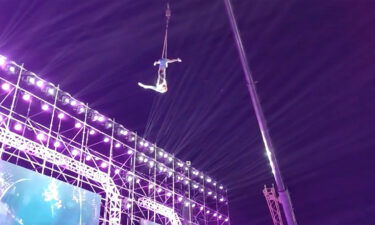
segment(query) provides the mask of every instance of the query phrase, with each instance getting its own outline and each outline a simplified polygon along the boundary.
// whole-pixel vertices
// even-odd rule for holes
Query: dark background
[[[135,131],[184,160],[190,160],[196,168],[205,171],[229,188],[232,225],[259,225],[272,223],[262,192],[263,184],[271,185],[273,180],[245,83],[224,6],[222,0],[171,0],[172,16],[169,33],[168,54],[171,58],[180,57],[184,62],[170,65],[167,72],[169,91],[163,95],[137,87],[137,82],[154,83],[158,69],[151,64],[161,56],[165,18],[164,13],[165,1],[100,1],[63,1],[1,0],[0,5],[0,53],[18,62],[77,97],[103,113]],[[375,224],[374,170],[375,146],[374,65],[375,1],[350,1],[340,0],[332,1],[232,0],[248,57],[285,181],[290,190],[298,222],[303,225],[364,225]]]

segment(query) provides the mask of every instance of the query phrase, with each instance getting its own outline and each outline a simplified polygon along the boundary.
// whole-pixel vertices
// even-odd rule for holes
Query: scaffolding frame
[[[225,225],[230,224],[227,190],[207,175],[194,168],[188,163],[183,162],[167,152],[139,136],[114,120],[106,117],[73,97],[58,86],[48,82],[32,72],[27,70],[22,66],[0,55],[0,159],[18,165],[98,194],[102,197],[100,225],[139,225],[142,219],[161,224],[172,225]]]

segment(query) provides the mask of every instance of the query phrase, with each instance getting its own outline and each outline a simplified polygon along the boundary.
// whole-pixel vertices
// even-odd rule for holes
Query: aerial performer
[[[173,59],[169,59],[167,56],[167,46],[168,28],[171,12],[169,5],[170,4],[167,4],[166,15],[166,26],[162,56],[158,61],[154,62],[154,66],[159,65],[158,73],[158,77],[155,86],[151,85],[146,85],[142,83],[138,82],[138,85],[145,89],[150,89],[160,93],[166,93],[168,89],[167,84],[166,76],[166,72],[169,63],[180,62],[182,62],[180,58]]]

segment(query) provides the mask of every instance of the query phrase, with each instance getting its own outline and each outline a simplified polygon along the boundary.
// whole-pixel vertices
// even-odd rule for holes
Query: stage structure
[[[102,200],[99,225],[137,225],[145,223],[175,225],[230,225],[227,191],[223,185],[219,184],[210,176],[192,167],[189,162],[183,162],[167,152],[144,139],[133,132],[80,101],[61,89],[20,65],[0,55],[0,154],[1,160],[26,168],[47,176],[54,178],[100,195]]]

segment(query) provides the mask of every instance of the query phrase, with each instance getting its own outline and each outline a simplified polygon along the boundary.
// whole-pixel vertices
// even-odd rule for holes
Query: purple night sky
[[[164,14],[165,1],[98,1],[25,1],[3,0],[0,4],[0,53],[20,63],[73,95],[133,130],[184,160],[190,160],[195,167],[210,174],[229,188],[232,225],[268,225],[272,223],[262,191],[264,184],[270,185],[274,182],[245,84],[239,59],[222,0],[171,0],[172,15],[169,33],[168,56],[172,58],[180,57],[183,62],[170,65],[167,72],[168,92],[163,95],[138,87],[137,82],[154,83],[157,75],[157,68],[152,65],[161,55],[165,19]],[[364,225],[375,224],[375,199],[372,194],[375,187],[375,121],[375,38],[375,1],[334,0],[330,1],[232,0],[249,61],[285,181],[290,190],[298,223],[302,225]]]

